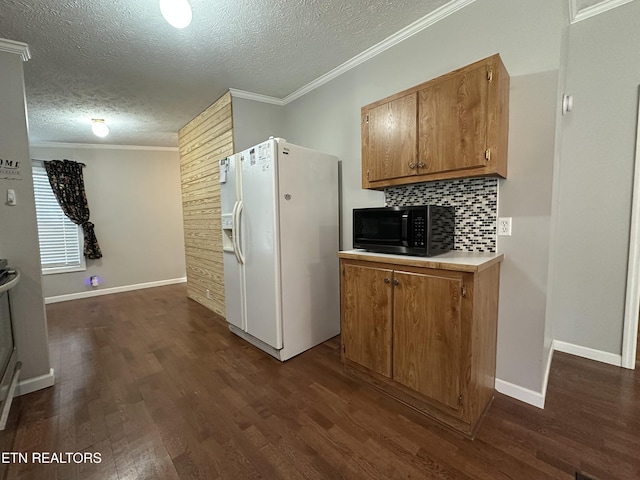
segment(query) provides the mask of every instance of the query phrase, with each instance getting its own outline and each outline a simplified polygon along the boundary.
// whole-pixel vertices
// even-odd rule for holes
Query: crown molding
[[[178,147],[147,146],[129,145],[96,144],[92,144],[53,142],[44,142],[40,143],[30,143],[29,147],[38,148],[72,148],[85,149],[116,150],[133,150],[156,151],[164,151],[177,152],[179,151]]]
[[[233,89],[229,89],[233,96],[283,106],[297,99],[359,65],[434,24],[470,4],[476,0],[453,0],[392,35],[381,42],[368,49],[281,99],[245,91]]]
[[[578,13],[577,0],[568,0],[569,7],[570,23],[574,23],[576,17]]]
[[[283,99],[275,97],[264,95],[242,90],[237,89],[229,88],[229,92],[231,93],[232,97],[246,99],[266,103],[282,106],[284,105]]]
[[[571,19],[571,23],[573,24],[600,14],[630,2],[634,0],[604,0],[599,3],[581,10],[578,10],[577,4],[577,0],[569,0]]]
[[[453,0],[392,35],[381,42],[368,49],[313,81],[283,98],[283,103],[285,105],[336,78],[346,72],[372,58],[443,19],[470,4],[476,0]]]
[[[17,54],[21,55],[23,61],[25,62],[29,60],[31,56],[28,45],[25,43],[4,39],[0,39],[0,51]]]

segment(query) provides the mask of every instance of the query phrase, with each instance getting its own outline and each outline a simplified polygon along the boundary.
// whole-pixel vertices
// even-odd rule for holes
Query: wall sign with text
[[[21,180],[21,161],[8,159],[0,158],[0,179],[11,180]]]

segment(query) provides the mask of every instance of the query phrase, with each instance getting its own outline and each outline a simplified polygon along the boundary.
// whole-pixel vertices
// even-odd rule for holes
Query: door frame
[[[638,319],[640,311],[640,101],[639,99],[637,122],[637,130],[633,184],[632,205],[627,277],[627,284],[625,306],[622,349],[622,367],[629,369],[635,369],[638,331]]]

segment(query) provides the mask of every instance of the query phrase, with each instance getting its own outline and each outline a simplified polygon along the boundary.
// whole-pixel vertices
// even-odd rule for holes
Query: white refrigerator
[[[281,139],[270,139],[263,143],[219,161],[226,318],[232,332],[278,359],[284,361],[340,333],[338,249],[339,245],[338,162],[336,157],[291,144]]]

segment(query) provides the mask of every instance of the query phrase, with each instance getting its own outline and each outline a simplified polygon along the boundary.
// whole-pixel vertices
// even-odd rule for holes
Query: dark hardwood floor
[[[640,376],[630,371],[558,353],[554,357],[544,411],[498,394],[474,441],[468,440],[344,374],[340,362],[338,337],[282,364],[231,334],[221,319],[186,297],[185,285],[177,285],[47,305],[52,362],[56,375],[56,386],[22,397],[13,452],[73,452],[100,453],[101,463],[11,463],[7,479],[58,479],[284,479],[574,479],[576,470],[594,479],[640,479]]]

